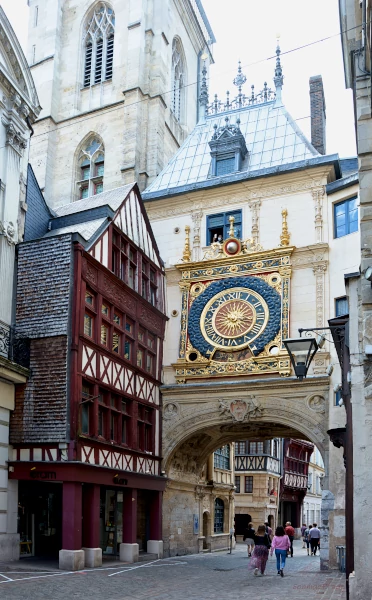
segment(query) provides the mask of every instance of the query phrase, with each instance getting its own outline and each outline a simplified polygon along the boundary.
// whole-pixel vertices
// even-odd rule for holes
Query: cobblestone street
[[[330,600],[345,600],[345,576],[338,571],[323,573],[319,571],[319,557],[308,557],[297,541],[294,559],[288,559],[283,580],[277,575],[275,558],[269,558],[265,577],[254,577],[252,573],[247,571],[248,560],[245,546],[239,544],[230,556],[227,552],[180,557],[130,565],[118,562],[118,566],[72,573],[52,571],[46,572],[16,569],[12,571],[10,566],[0,569],[0,599],[5,600],[56,600],[70,598],[88,599],[104,597],[110,600],[137,600],[141,599],[162,600],[208,600],[218,598],[268,600],[301,600],[305,597],[309,597]]]

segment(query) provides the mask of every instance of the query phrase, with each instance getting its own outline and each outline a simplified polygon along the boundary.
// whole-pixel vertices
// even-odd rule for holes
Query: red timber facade
[[[314,450],[314,444],[298,439],[283,439],[283,473],[280,490],[279,519],[283,525],[289,520],[294,528],[300,528],[302,524],[301,518],[302,514],[302,506],[304,498],[307,492],[309,460]]]
[[[11,440],[14,449],[10,477],[19,481],[20,534],[26,553],[34,555],[60,553],[60,566],[71,568],[100,564],[103,554],[120,555],[123,559],[135,560],[140,550],[161,553],[162,526],[161,522],[162,496],[166,481],[161,473],[161,401],[160,396],[162,348],[166,318],[164,312],[164,270],[137,187],[131,185],[62,207],[50,220],[45,235],[19,246],[17,300],[17,323],[31,338],[31,379],[19,390],[11,427]],[[33,211],[40,199],[29,202]]]

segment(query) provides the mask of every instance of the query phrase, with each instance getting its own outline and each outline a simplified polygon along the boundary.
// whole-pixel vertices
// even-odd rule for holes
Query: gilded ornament
[[[290,240],[290,235],[288,230],[287,219],[288,212],[287,209],[283,209],[282,213],[282,232],[280,238],[280,246],[289,246]]]
[[[185,242],[182,260],[187,263],[191,261],[190,239],[190,226],[186,224],[185,229]]]

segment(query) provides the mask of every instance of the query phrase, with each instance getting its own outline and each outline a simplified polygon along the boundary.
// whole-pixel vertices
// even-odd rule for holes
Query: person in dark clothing
[[[247,550],[248,556],[250,558],[253,551],[254,545],[255,529],[253,528],[253,524],[254,523],[250,522],[247,529],[245,529],[243,537],[243,543],[244,541],[247,546]]]
[[[265,570],[271,544],[270,539],[267,533],[264,525],[260,525],[257,530],[257,533],[254,538],[255,547],[252,556],[252,558],[248,566],[250,570],[254,570],[254,575],[258,575],[259,571],[263,577]]]
[[[315,556],[316,556],[317,548],[318,550],[320,539],[320,531],[318,528],[316,523],[315,522],[309,532],[309,536],[311,548],[311,554]]]

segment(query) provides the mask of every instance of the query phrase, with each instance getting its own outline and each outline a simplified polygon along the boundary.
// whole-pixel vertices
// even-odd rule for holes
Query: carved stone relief
[[[261,417],[262,413],[262,409],[259,402],[252,396],[247,399],[236,399],[230,402],[227,402],[223,400],[219,400],[219,407],[221,415],[231,416],[234,421],[242,422],[246,419]]]
[[[0,235],[4,236],[9,246],[10,245],[15,245],[17,242],[16,238],[16,234],[14,225],[11,221],[7,221],[1,222],[0,220]]]
[[[320,395],[314,395],[309,398],[307,402],[308,407],[312,410],[319,413],[325,413],[325,409],[326,405],[324,397]]]
[[[177,417],[179,412],[179,408],[177,404],[173,403],[170,403],[164,406],[163,415],[164,419],[168,420],[172,420],[176,418]]]

